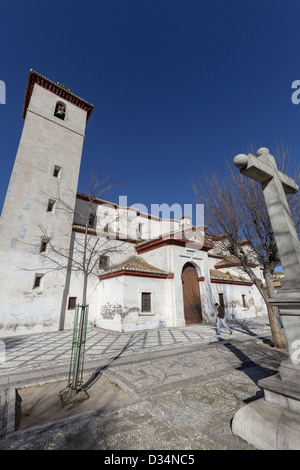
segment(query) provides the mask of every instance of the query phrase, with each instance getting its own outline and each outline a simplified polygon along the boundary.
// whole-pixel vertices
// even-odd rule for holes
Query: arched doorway
[[[199,284],[197,271],[193,264],[190,263],[186,263],[183,268],[182,275],[183,298],[184,306],[184,311],[185,323],[187,324],[202,323],[203,321],[201,304]]]

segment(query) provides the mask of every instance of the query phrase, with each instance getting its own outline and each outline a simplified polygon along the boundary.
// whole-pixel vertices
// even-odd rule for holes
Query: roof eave
[[[40,74],[31,69],[30,69],[26,87],[25,94],[23,109],[22,114],[23,118],[27,117],[26,116],[27,110],[33,90],[35,84],[39,85],[63,99],[84,110],[87,112],[87,120],[88,120],[94,107],[94,106],[71,92],[72,91],[61,84],[52,81]]]

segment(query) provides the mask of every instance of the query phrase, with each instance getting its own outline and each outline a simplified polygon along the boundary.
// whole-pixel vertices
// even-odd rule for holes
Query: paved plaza
[[[224,449],[233,450],[253,450],[251,446],[232,434],[230,426],[231,420],[238,409],[263,395],[256,382],[277,372],[280,362],[286,357],[286,353],[271,346],[271,336],[268,318],[264,317],[229,322],[234,331],[232,337],[225,331],[217,337],[215,325],[193,325],[180,328],[168,328],[133,332],[119,333],[91,327],[87,332],[85,363],[85,374],[104,375],[128,393],[128,400],[118,405],[106,407],[43,426],[15,432],[8,432],[9,410],[8,398],[12,389],[32,384],[49,382],[68,377],[72,339],[72,331],[67,331],[19,336],[3,339],[0,369],[0,394],[1,432],[0,449],[87,449],[110,450],[153,450],[157,449],[184,450]]]

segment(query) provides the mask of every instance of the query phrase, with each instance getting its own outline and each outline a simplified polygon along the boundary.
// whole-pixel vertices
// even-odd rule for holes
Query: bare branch
[[[216,175],[204,176],[204,183],[200,183],[193,180],[192,185],[197,202],[205,205],[205,223],[208,227],[208,233],[219,235],[219,243],[223,250],[238,258],[244,270],[259,290],[265,301],[269,312],[271,307],[266,300],[273,294],[270,279],[273,275],[274,269],[280,264],[280,260],[276,242],[261,188],[256,182],[244,177],[232,166],[232,158],[230,162],[225,160],[225,175],[222,179]],[[290,157],[290,151],[281,144],[276,147],[275,157],[279,169],[292,175],[299,184],[300,167],[291,168]],[[252,269],[253,257],[251,251],[247,251],[243,242],[246,240],[252,249],[263,268],[263,272],[265,279],[265,286]],[[300,210],[299,195],[287,197],[299,233],[300,224]],[[256,154],[251,143],[245,153]]]
[[[55,237],[51,237],[52,229],[48,228],[40,221],[35,222],[41,235],[41,240],[46,240],[46,250],[40,253],[40,257],[41,265],[40,270],[46,273],[65,270],[81,274],[83,281],[83,298],[82,303],[86,303],[86,297],[88,280],[90,276],[98,278],[100,273],[99,266],[99,257],[104,254],[115,253],[121,249],[120,243],[118,247],[114,245],[108,237],[104,237],[97,233],[91,225],[94,221],[93,217],[104,194],[117,185],[111,183],[108,178],[104,177],[101,170],[95,174],[90,170],[90,178],[88,190],[84,193],[84,197],[79,200],[76,194],[68,188],[57,185],[55,191],[51,194],[44,192],[45,201],[36,201],[41,204],[45,204],[50,199],[55,201],[55,213],[62,216],[64,220],[69,221],[63,230],[56,226]],[[29,250],[38,253],[40,248],[35,243],[27,244]],[[79,233],[75,233],[72,229],[74,222],[80,227]],[[70,251],[70,237],[73,238],[72,251]],[[64,238],[68,241],[64,244]],[[64,229],[66,233],[62,233]],[[91,230],[95,232],[91,234]]]

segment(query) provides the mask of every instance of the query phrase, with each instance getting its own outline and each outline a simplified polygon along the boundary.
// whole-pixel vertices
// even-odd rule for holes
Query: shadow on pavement
[[[103,371],[108,369],[111,365],[119,359],[125,351],[136,344],[140,341],[142,340],[137,337],[138,336],[133,336],[118,353],[110,358],[107,363],[102,365],[94,371],[89,379],[84,383],[81,386],[78,390],[78,394],[81,390],[86,390],[92,387],[92,386],[100,377]]]
[[[242,371],[244,373],[258,386],[258,382],[262,379],[278,373],[276,370],[261,366],[255,362],[246,354],[240,349],[228,341],[224,342],[221,338],[218,338],[220,342],[225,347],[232,353],[236,356],[241,363],[241,365],[235,369],[238,371]],[[245,403],[249,403],[263,396],[263,390],[258,390],[255,395],[244,400]]]

